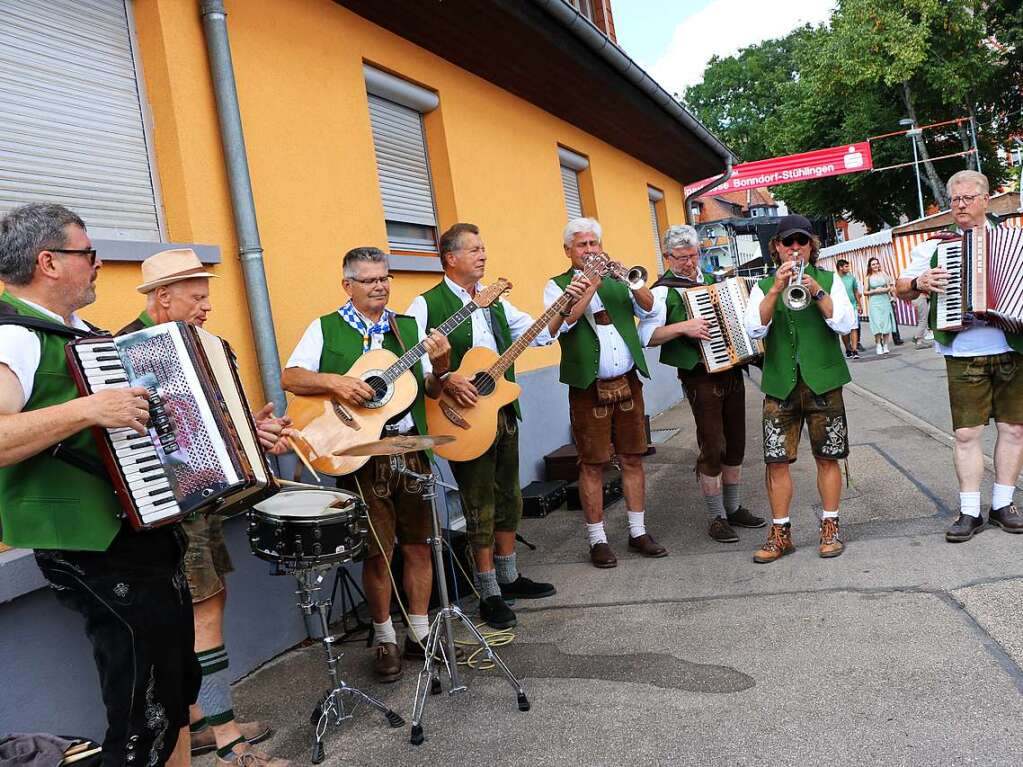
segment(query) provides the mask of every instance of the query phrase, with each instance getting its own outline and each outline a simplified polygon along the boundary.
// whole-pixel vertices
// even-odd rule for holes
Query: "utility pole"
[[[914,166],[918,196],[918,201],[920,214],[920,218],[924,218],[925,214],[922,192],[922,187],[919,166],[916,137],[922,133],[921,129],[917,127],[915,120],[907,118],[900,120],[900,125],[910,126],[910,129],[906,131],[906,136],[910,139],[913,150]]]
[[[977,142],[975,120],[971,109],[970,122],[970,129],[974,151],[974,155],[977,169],[979,172],[983,172],[982,169],[981,159]]]

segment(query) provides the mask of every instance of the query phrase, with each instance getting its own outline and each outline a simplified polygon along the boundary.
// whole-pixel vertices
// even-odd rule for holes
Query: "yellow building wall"
[[[682,223],[682,192],[679,183],[600,140],[326,0],[234,0],[227,3],[227,19],[270,294],[282,363],[310,321],[346,300],[340,286],[340,258],[347,249],[359,245],[387,246],[362,69],[364,60],[438,92],[441,107],[425,117],[441,230],[459,220],[479,224],[488,249],[487,281],[503,275],[515,284],[509,300],[534,315],[541,311],[545,280],[568,267],[560,241],[566,219],[557,153],[560,144],[589,157],[595,214],[603,224],[605,250],[627,265],[642,264],[656,272],[646,185],[664,190],[668,224]],[[198,3],[187,0],[136,0],[134,5],[140,56],[153,117],[155,150],[170,240],[220,245],[223,257],[213,287],[214,310],[207,327],[233,342],[252,398],[258,398],[259,385]],[[143,301],[133,288],[139,281],[139,265],[104,265],[97,304],[86,315],[106,327],[119,327],[137,314]],[[413,297],[436,282],[438,275],[403,272],[393,282],[391,306],[402,312]],[[527,350],[518,364],[521,372],[558,363],[557,348]]]

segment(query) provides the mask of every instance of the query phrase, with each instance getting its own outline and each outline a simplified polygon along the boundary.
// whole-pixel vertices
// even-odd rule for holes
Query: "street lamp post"
[[[920,218],[925,216],[918,156],[916,138],[922,134],[921,129],[917,127],[914,120],[908,118],[900,120],[900,125],[911,127],[905,133],[912,143],[914,162],[914,168],[916,175],[916,180]]]

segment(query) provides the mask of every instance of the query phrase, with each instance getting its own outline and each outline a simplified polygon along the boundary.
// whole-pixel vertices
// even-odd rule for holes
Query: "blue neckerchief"
[[[382,336],[391,330],[391,319],[396,313],[392,310],[385,308],[380,320],[368,327],[366,321],[355,309],[350,300],[338,310],[342,318],[354,329],[362,335],[363,349],[364,353],[369,351],[371,347],[371,340],[374,335]]]

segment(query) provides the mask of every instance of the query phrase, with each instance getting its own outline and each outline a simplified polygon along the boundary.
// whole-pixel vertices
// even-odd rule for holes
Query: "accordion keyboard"
[[[129,428],[105,429],[118,469],[143,523],[148,526],[182,513],[149,433],[141,435]],[[111,388],[123,388],[128,386],[128,378],[113,343],[76,344],[73,348],[81,368],[88,390],[92,393]],[[154,421],[160,420],[161,401],[151,392],[150,407]]]
[[[691,288],[691,302],[695,315],[707,321],[710,327],[708,329],[711,341],[700,341],[708,373],[732,367],[732,357],[711,291],[707,289]]]
[[[960,241],[940,243],[937,249],[937,265],[947,270],[950,275],[945,293],[938,293],[936,324],[937,330],[956,330],[963,327],[964,301],[964,266],[963,247]]]

